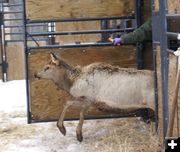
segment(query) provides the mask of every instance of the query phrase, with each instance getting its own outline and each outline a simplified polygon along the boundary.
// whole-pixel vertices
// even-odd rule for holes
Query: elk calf
[[[60,131],[64,135],[66,135],[66,130],[63,124],[65,114],[68,108],[72,106],[76,106],[81,107],[80,116],[80,120],[76,130],[77,138],[81,142],[83,139],[82,132],[82,128],[84,119],[84,115],[88,108],[94,104],[101,105],[96,108],[110,112],[118,112],[118,111],[122,113],[127,112],[132,112],[138,109],[147,108],[154,109],[153,105],[154,97],[153,75],[152,71],[146,70],[140,70],[128,68],[120,68],[116,66],[112,66],[108,64],[98,63],[94,63],[89,65],[82,68],[75,68],[56,56],[55,54],[51,53],[51,61],[40,71],[35,74],[35,77],[39,78],[50,79],[57,85],[62,89],[68,92],[72,97],[72,99],[66,103],[59,119],[57,125]]]

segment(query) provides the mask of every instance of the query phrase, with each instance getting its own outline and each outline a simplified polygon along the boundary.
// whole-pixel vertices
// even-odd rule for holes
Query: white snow
[[[0,81],[0,111],[13,112],[15,110],[19,111],[23,111],[26,105],[26,92],[25,81],[23,80],[19,81],[14,81],[3,83],[4,82]]]

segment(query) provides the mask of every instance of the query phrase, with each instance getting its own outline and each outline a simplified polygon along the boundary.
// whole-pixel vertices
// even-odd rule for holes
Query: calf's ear
[[[51,52],[50,55],[52,63],[57,64],[55,65],[59,65],[59,63],[60,63],[58,58],[55,54]]]

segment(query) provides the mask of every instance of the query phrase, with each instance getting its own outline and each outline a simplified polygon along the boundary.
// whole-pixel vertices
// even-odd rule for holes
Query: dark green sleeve
[[[147,21],[138,28],[132,32],[124,35],[120,37],[122,38],[122,44],[136,44],[138,42],[148,41],[150,40],[151,42],[152,38],[152,21],[153,20],[149,19]]]

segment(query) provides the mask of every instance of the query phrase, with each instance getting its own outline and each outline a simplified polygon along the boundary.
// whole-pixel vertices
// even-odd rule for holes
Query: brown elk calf
[[[52,53],[51,54],[51,62],[45,65],[43,69],[35,74],[35,77],[38,78],[51,79],[57,85],[62,89],[68,92],[72,97],[72,99],[66,103],[59,119],[57,125],[62,134],[64,135],[66,134],[66,130],[63,124],[64,119],[66,111],[70,106],[76,106],[81,107],[80,116],[80,120],[76,130],[77,138],[80,142],[83,139],[82,134],[82,129],[84,118],[84,114],[88,109],[88,108],[94,104],[105,105],[97,108],[102,110],[111,111],[118,111],[123,112],[128,111],[127,109],[132,112],[138,109],[145,108],[154,109],[153,106],[154,96],[153,75],[152,71],[144,70],[140,70],[128,68],[119,68],[119,67],[101,63],[94,63],[89,65],[82,68],[75,68],[69,65]]]

